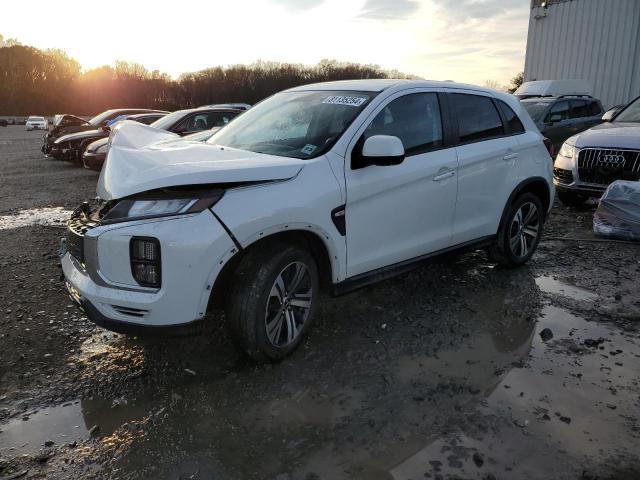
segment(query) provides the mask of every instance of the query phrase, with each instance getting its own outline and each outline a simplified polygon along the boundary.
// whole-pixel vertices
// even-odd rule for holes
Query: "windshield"
[[[304,159],[320,155],[329,149],[374,96],[371,92],[341,91],[301,91],[279,93],[267,99],[237,118],[207,141],[208,143],[260,153]]]
[[[42,117],[34,116],[30,116],[28,119],[28,121],[44,121],[44,118]]]
[[[99,126],[106,120],[112,117],[115,111],[113,110],[108,110],[96,116],[89,120],[89,123],[94,126]]]
[[[174,124],[185,116],[190,110],[180,110],[169,114],[161,118],[150,124],[152,127],[164,130],[166,130]]]
[[[640,122],[640,97],[630,104],[614,118],[613,122]]]
[[[522,104],[529,114],[532,119],[536,122],[542,118],[545,112],[549,105],[549,103],[545,102],[522,102]]]

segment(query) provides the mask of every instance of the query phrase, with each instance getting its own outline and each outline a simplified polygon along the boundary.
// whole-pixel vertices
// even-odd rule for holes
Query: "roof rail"
[[[574,97],[579,97],[594,98],[594,97],[588,94],[565,94],[557,97],[557,98]]]

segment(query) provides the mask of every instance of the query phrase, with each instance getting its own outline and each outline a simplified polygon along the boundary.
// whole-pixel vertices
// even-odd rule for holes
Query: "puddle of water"
[[[70,216],[73,211],[60,207],[48,207],[44,208],[23,210],[13,215],[0,216],[0,230],[17,228],[36,225],[56,225],[63,226]]]
[[[146,413],[146,407],[136,404],[120,404],[115,406],[113,402],[100,399],[77,400],[60,405],[43,409],[31,414],[12,419],[7,423],[0,426],[0,453],[13,456],[20,454],[33,453],[43,448],[46,441],[53,441],[58,446],[88,438],[90,429],[95,425],[99,426],[101,436],[111,435],[117,428],[131,420],[144,417]]]
[[[556,279],[550,276],[540,276],[536,278],[536,284],[543,292],[561,295],[572,298],[576,300],[594,300],[599,297],[596,293],[586,289],[572,285],[568,281],[564,281],[560,279]]]

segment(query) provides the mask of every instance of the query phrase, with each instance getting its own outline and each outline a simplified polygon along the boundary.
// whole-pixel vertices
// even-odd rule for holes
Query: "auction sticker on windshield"
[[[331,96],[327,98],[321,103],[328,104],[343,105],[359,107],[367,101],[367,97],[343,96]]]
[[[317,146],[310,144],[306,144],[301,150],[301,152],[307,155],[310,155],[316,150]]]

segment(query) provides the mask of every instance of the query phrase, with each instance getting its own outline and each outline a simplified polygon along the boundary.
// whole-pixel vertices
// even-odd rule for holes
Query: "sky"
[[[21,43],[39,48],[61,48],[87,69],[121,60],[143,64],[150,70],[156,69],[176,77],[181,73],[219,65],[250,63],[259,60],[288,62],[312,65],[323,59],[376,64],[386,69],[395,69],[427,79],[456,81],[481,84],[491,80],[505,86],[513,76],[523,70],[530,0],[237,0],[183,1],[111,0],[104,2],[93,0],[42,1],[42,0],[3,2],[0,18],[0,34],[18,39]]]

